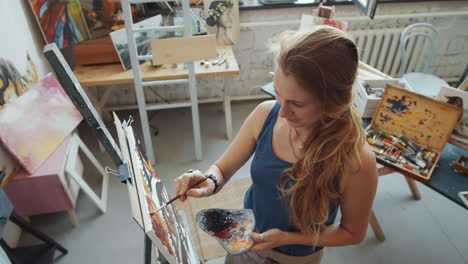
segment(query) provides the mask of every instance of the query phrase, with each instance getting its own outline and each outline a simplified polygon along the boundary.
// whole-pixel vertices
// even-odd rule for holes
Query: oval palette
[[[235,255],[243,253],[250,249],[254,244],[254,242],[250,235],[253,231],[255,226],[255,218],[252,210],[250,209],[233,210],[213,208],[214,209],[206,209],[198,212],[196,216],[196,221],[199,227],[205,232],[216,239],[227,252],[232,255]]]

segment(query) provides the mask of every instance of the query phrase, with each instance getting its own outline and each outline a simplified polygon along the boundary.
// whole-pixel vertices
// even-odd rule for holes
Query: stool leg
[[[385,240],[385,236],[383,231],[375,215],[373,210],[372,209],[369,222],[374,232],[376,237],[379,241],[383,241]]]
[[[75,210],[73,209],[68,211],[72,225],[74,226],[72,227],[77,227],[78,225],[78,221]]]
[[[414,180],[410,178],[405,176],[405,178],[410,189],[412,193],[413,198],[416,200],[420,200],[421,198],[421,196],[418,188]]]

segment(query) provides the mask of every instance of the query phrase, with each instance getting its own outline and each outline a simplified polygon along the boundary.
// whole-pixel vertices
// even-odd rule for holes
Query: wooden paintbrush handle
[[[200,184],[210,178],[206,177],[205,178],[198,181],[194,184],[188,188],[188,190],[198,186]],[[183,195],[177,195],[177,196],[169,200],[166,204],[167,205],[173,202],[181,197]]]

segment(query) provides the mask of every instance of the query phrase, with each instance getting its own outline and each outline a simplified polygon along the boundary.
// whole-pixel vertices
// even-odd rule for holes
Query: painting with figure
[[[121,123],[116,115],[114,115],[117,132],[121,146],[123,160],[126,160],[131,166],[131,171],[132,181],[129,185],[129,195],[132,207],[133,216],[167,261],[172,264],[179,263],[193,264],[198,263],[198,257],[190,237],[189,230],[183,219],[172,204],[158,211],[157,209],[170,200],[167,191],[155,169],[148,160],[137,137],[134,136],[132,126],[127,122]]]
[[[111,39],[118,54],[122,65],[125,71],[131,69],[131,64],[127,38],[127,33],[124,28],[118,30],[111,33],[110,34]],[[136,42],[137,50],[138,55],[151,55],[151,40],[154,39],[164,38],[164,37],[168,36],[167,32],[147,31],[149,32],[135,32],[134,34]],[[162,22],[162,15],[158,15],[142,21],[135,24],[135,27],[141,28],[148,27],[160,26]],[[144,63],[144,61],[140,61],[140,64]]]
[[[124,18],[121,6],[121,0],[80,0],[80,2],[83,13],[89,32],[91,38],[95,39],[107,36],[111,32],[119,29],[124,27]]]
[[[24,72],[20,72],[16,65],[10,60],[5,58],[0,57],[0,111],[4,105],[12,102],[29,89],[31,85],[37,83],[39,79],[36,66],[27,53],[26,55],[26,60],[24,63],[26,66]]]
[[[240,39],[239,7],[238,0],[204,0],[204,5],[206,22],[206,26],[208,34],[216,34],[217,42],[217,46],[226,46],[233,45],[238,43]]]
[[[442,87],[438,94],[437,99],[438,99],[463,109],[463,113],[457,124],[453,130],[450,139],[456,141],[461,142],[464,144],[468,144],[468,92],[461,89],[457,89],[450,87]]]
[[[89,39],[88,32],[81,9],[80,4],[78,0],[28,0],[31,6],[38,22],[44,38],[47,43],[56,43],[59,48],[64,48],[72,45],[80,41]]]
[[[29,173],[33,174],[42,163],[71,132],[79,124],[82,119],[81,115],[66,94],[54,75],[48,74],[12,103],[5,106],[0,112],[0,139],[6,148],[10,151]]]

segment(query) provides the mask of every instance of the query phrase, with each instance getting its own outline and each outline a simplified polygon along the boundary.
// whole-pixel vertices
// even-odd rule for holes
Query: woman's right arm
[[[187,196],[200,197],[212,195],[215,187],[213,181],[209,179],[204,182],[195,188],[188,190],[189,187],[201,179],[206,175],[212,174],[217,180],[219,186],[217,192],[226,184],[233,175],[251,156],[255,149],[257,138],[261,130],[267,116],[271,108],[275,101],[266,101],[258,105],[247,118],[244,122],[239,132],[229,147],[217,161],[212,165],[208,169],[204,174],[199,171],[187,172],[180,176],[174,181],[175,191],[176,195],[184,195],[180,200],[184,201]]]

